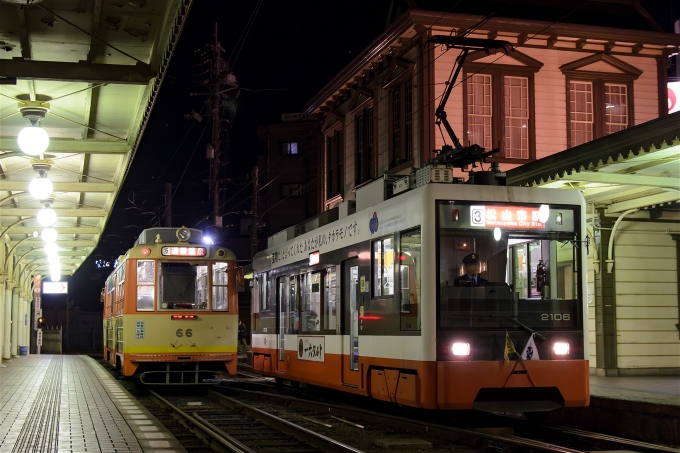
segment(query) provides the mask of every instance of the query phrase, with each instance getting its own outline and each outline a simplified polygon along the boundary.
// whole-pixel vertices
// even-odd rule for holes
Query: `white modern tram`
[[[585,203],[579,191],[446,183],[412,182],[404,184],[415,187],[393,196],[388,195],[393,186],[380,179],[357,191],[356,212],[350,213],[345,202],[336,220],[288,239],[286,231],[270,239],[269,248],[257,254],[254,261],[253,316],[253,371],[278,379],[318,385],[404,405],[433,409],[469,409],[534,412],[589,405],[589,372],[586,331],[586,264]],[[478,286],[456,285],[456,280],[466,272],[461,260],[472,253],[479,257],[483,284]]]

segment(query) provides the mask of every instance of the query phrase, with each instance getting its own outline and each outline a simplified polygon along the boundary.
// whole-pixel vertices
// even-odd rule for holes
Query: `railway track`
[[[250,453],[314,453],[319,452],[342,453],[360,453],[362,451],[285,419],[246,404],[235,399],[216,394],[210,391],[188,396],[165,396],[149,390],[152,395],[178,418],[193,432],[218,451]]]
[[[219,387],[221,391],[255,406],[263,403],[269,405],[278,400],[280,405],[314,412],[318,415],[344,417],[358,424],[366,424],[397,427],[410,430],[423,439],[429,441],[434,445],[443,445],[446,441],[475,448],[490,448],[503,451],[533,451],[562,452],[622,450],[655,453],[680,453],[679,449],[580,430],[556,426],[532,423],[522,420],[493,416],[480,418],[476,427],[460,428],[442,425],[440,421],[417,419],[422,416],[423,411],[410,417],[389,415],[351,406],[332,404],[300,398],[301,390],[290,389],[297,397],[282,395],[282,391],[287,391],[286,387],[277,386],[274,394],[268,392]]]

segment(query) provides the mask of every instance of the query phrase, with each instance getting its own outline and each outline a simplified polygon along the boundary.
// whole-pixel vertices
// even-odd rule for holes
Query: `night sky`
[[[252,201],[249,174],[258,154],[264,154],[266,143],[257,139],[257,126],[280,122],[281,114],[299,112],[310,99],[362,50],[384,30],[390,9],[390,0],[320,2],[316,1],[195,0],[141,143],[98,247],[70,280],[69,296],[82,310],[100,311],[99,293],[111,269],[97,269],[96,260],[114,260],[130,247],[143,229],[159,225],[164,208],[164,185],[171,182],[176,191],[173,200],[173,226],[184,225],[206,230],[212,222],[206,219],[213,210],[206,183],[209,167],[204,148],[210,140],[210,121],[206,118],[200,123],[184,115],[202,111],[206,97],[189,95],[208,90],[196,82],[200,67],[194,51],[212,42],[216,21],[219,41],[242,89],[235,105],[236,109],[227,152],[229,163],[225,171],[228,178],[224,212],[250,210]],[[504,16],[535,14],[542,1],[520,0],[514,2],[415,0],[422,9],[485,14],[500,10]],[[639,16],[610,17],[614,6],[605,4],[604,10],[582,8],[568,18],[574,21],[604,24],[604,20],[614,21],[619,26],[644,23]],[[641,2],[667,31],[672,31],[671,17],[678,18],[680,0],[642,0]],[[564,7],[544,12],[543,20],[556,20],[584,1],[552,0],[551,4]],[[406,0],[396,0],[390,17],[406,8]],[[251,28],[245,29],[259,4]]]

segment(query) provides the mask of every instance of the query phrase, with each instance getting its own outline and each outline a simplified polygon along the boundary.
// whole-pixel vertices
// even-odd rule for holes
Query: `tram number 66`
[[[176,332],[176,336],[179,337],[185,336],[188,337],[192,337],[192,329],[187,329],[184,331],[181,329],[177,329]]]
[[[550,313],[543,313],[545,314],[541,314],[541,321],[570,321],[570,314],[568,313],[563,314],[557,313],[556,314]]]

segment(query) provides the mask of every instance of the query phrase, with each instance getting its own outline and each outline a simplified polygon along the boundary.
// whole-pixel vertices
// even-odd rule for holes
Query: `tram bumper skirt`
[[[130,362],[136,363],[147,362],[230,362],[236,360],[236,354],[232,353],[224,354],[209,354],[201,353],[199,354],[131,354],[125,355]]]
[[[560,407],[580,407],[589,405],[589,364],[587,360],[565,360],[523,361],[527,371],[515,360],[510,360],[510,368],[502,361],[437,362],[438,405],[440,409],[451,410],[479,409],[483,410],[512,411],[551,410]],[[546,395],[558,397],[545,400]]]

